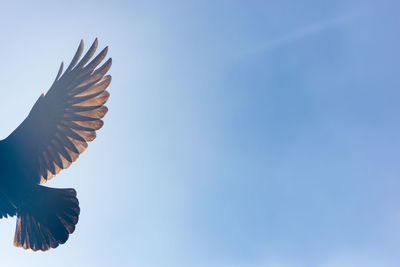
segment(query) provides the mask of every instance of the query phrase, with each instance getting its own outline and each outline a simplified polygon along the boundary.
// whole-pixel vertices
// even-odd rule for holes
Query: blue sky
[[[105,126],[77,163],[48,183],[49,187],[76,187],[81,207],[81,216],[75,232],[64,246],[45,253],[35,253],[12,247],[16,219],[0,220],[0,247],[4,266],[120,266],[155,267],[159,266],[264,267],[394,267],[400,264],[400,197],[398,193],[400,186],[400,104],[399,4],[395,1],[223,1],[34,1],[4,2],[0,11],[1,59],[0,139],[6,137],[25,117],[40,94],[48,89],[56,74],[61,61],[69,63],[81,38],[88,45],[98,36],[101,47],[107,45],[113,58],[111,92]]]

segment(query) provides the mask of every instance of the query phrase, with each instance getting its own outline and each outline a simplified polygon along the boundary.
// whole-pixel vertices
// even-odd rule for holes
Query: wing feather
[[[110,57],[102,66],[98,67],[107,55],[108,47],[104,48],[98,55],[94,57],[98,44],[97,37],[84,56],[81,58],[84,47],[83,41],[81,41],[75,54],[67,69],[63,72],[64,65],[62,62],[54,82],[46,94],[40,96],[27,117],[21,125],[8,137],[4,141],[13,148],[22,166],[33,175],[28,179],[32,179],[36,183],[44,183],[62,170],[68,168],[88,146],[87,142],[93,141],[96,137],[96,133],[103,125],[102,119],[108,111],[105,105],[110,95],[106,90],[111,81],[111,76],[106,74],[111,67],[112,61]],[[50,245],[52,240],[47,240]]]

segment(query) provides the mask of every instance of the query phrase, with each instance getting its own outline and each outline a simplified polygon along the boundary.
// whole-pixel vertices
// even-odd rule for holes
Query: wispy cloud
[[[348,15],[346,16],[342,16],[327,20],[303,27],[295,29],[294,31],[288,33],[269,40],[264,43],[257,45],[246,50],[241,54],[241,57],[245,57],[260,53],[264,53],[268,51],[303,39],[320,33],[330,29],[348,22],[353,19],[360,17],[357,15]]]

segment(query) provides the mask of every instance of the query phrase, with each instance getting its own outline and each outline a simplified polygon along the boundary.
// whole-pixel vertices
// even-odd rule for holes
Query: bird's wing
[[[63,74],[63,62],[54,82],[46,94],[42,94],[33,107],[28,116],[12,134],[4,140],[6,145],[11,149],[20,166],[24,169],[25,176],[29,176],[34,182],[43,184],[64,169],[69,167],[87,147],[87,142],[94,140],[96,136],[96,131],[102,127],[103,123],[102,119],[108,110],[104,105],[110,96],[106,90],[111,80],[111,76],[106,74],[112,63],[110,58],[101,66],[96,69],[106,56],[108,48],[104,48],[94,59],[90,61],[96,50],[98,43],[97,38],[80,61],[83,49],[83,41],[81,41],[74,57]]]

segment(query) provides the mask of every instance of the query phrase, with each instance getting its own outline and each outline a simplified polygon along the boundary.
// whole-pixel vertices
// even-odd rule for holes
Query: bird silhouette
[[[51,248],[55,248],[66,242],[70,234],[74,232],[80,212],[79,203],[74,189],[61,189],[46,187],[42,185],[61,171],[68,168],[88,146],[87,142],[93,141],[96,137],[96,133],[103,125],[102,119],[109,110],[104,105],[110,96],[106,89],[111,81],[111,76],[106,74],[111,66],[111,58],[97,68],[106,56],[108,50],[107,46],[93,59],[98,43],[97,38],[80,61],[84,45],[82,40],[71,62],[64,72],[62,63],[54,82],[46,94],[42,94],[36,102],[25,120],[5,139],[0,141],[0,218],[17,215],[17,221],[14,242],[15,246],[27,249],[46,251]]]

